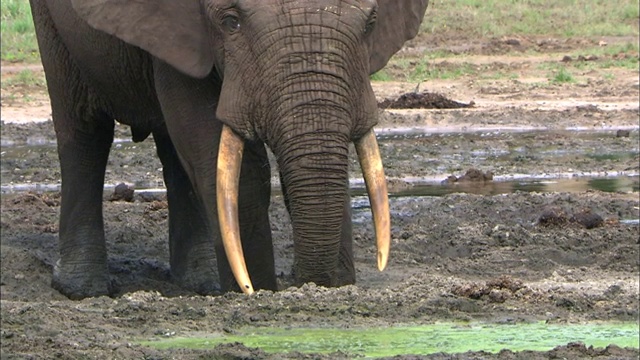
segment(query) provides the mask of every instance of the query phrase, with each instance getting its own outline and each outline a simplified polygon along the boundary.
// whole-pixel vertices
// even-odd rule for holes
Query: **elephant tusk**
[[[220,142],[217,165],[217,205],[220,228],[225,252],[235,278],[242,291],[246,294],[252,294],[254,290],[248,273],[241,244],[238,211],[238,202],[239,180],[244,144],[243,139],[236,135],[230,127],[224,125],[222,131]]]
[[[381,272],[386,266],[389,254],[390,242],[390,214],[387,187],[383,167],[375,134],[372,129],[359,140],[355,142],[355,144],[366,185],[371,205],[376,235],[378,268]]]

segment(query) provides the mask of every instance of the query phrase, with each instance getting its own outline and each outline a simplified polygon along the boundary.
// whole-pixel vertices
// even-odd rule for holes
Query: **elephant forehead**
[[[330,21],[339,21],[343,23],[365,22],[371,9],[370,7],[363,7],[361,1],[355,0],[326,0],[320,1],[308,0],[304,1],[294,0],[274,1],[254,0],[250,0],[251,4],[244,4],[239,7],[256,16],[266,18],[277,19],[278,26],[289,23],[322,24],[326,25]]]

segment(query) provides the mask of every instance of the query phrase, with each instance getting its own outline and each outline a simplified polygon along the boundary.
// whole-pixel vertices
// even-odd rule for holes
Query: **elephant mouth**
[[[218,157],[217,172],[217,208],[222,239],[226,255],[236,281],[244,293],[249,294],[254,292],[244,258],[240,236],[240,227],[238,213],[238,202],[239,180],[244,144],[244,140],[225,124],[222,131]],[[386,266],[388,258],[390,245],[390,216],[387,187],[377,141],[373,130],[369,130],[361,139],[354,142],[365,181],[371,205],[376,236],[378,268],[381,272]]]

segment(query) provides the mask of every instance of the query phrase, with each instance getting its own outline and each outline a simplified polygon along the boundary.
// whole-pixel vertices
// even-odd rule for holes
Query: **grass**
[[[34,63],[40,61],[34,27],[28,0],[2,0],[0,3],[0,28],[2,40],[1,53],[1,57],[2,61],[11,62],[23,62]]]
[[[638,44],[634,42],[627,42],[629,43],[614,44],[606,46],[601,46],[575,51],[570,55],[574,58],[591,56],[602,58],[598,61],[576,61],[571,64],[578,69],[585,70],[620,68],[633,70],[637,70],[639,66],[638,55],[640,49]]]
[[[544,62],[539,65],[538,68],[539,71],[546,71],[548,80],[550,84],[556,84],[573,83],[577,82],[573,72],[568,69],[568,66],[572,66],[554,62]]]
[[[3,75],[2,84],[2,89],[6,89],[17,86],[26,87],[46,87],[46,83],[43,71],[26,69],[14,74]]]
[[[417,82],[432,79],[440,79],[444,80],[449,79],[456,79],[463,76],[476,75],[478,72],[477,68],[470,64],[466,63],[458,64],[451,66],[443,66],[443,64],[435,65],[431,64],[423,58],[408,74],[406,80],[413,82]]]
[[[456,1],[434,0],[430,4],[421,31],[428,33],[462,32],[470,37],[496,37],[518,35],[550,35],[563,37],[584,36],[638,36],[639,5],[638,0],[607,1],[603,0],[557,0],[552,2],[545,0],[462,0]]]
[[[589,70],[600,69],[623,68],[621,69],[637,70],[639,65],[638,58],[636,57],[625,57],[618,59],[613,59],[609,58],[602,61],[590,62],[576,62],[574,66],[579,69]]]
[[[599,61],[576,61],[566,64],[566,68],[560,69],[555,65],[544,65],[553,68],[550,74],[546,70],[550,83],[574,83],[579,69],[584,71],[617,68],[638,70],[639,0],[623,0],[616,2],[597,0],[560,0],[551,2],[544,0],[461,0],[453,2],[441,0],[431,0],[421,30],[422,36],[428,36],[445,43],[451,38],[458,44],[471,44],[478,39],[498,39],[506,37],[535,36],[558,38],[599,38],[607,36],[621,36],[630,38],[621,43],[586,48],[569,54],[573,57],[592,55],[599,57]],[[448,66],[443,69],[429,65],[430,61],[466,56],[462,46],[459,55],[443,49],[432,50],[428,49],[421,54],[404,54],[393,58],[384,78],[374,78],[374,80],[390,80],[421,81],[431,79],[451,79],[468,76],[486,79],[517,78],[518,74],[462,64],[458,69]],[[507,54],[526,57],[536,56],[539,52],[534,46],[523,52],[516,52]],[[625,53],[630,56],[614,56]]]
[[[383,70],[381,70],[371,75],[370,78],[373,81],[389,81],[393,80],[392,76],[387,72]]]
[[[550,77],[550,82],[558,84],[565,83],[572,83],[576,81],[574,77],[571,72],[570,72],[564,67],[559,67],[558,70],[553,73]]]
[[[619,45],[615,45],[608,49],[600,48],[596,48],[576,51],[571,54],[573,61],[565,63],[553,62],[545,62],[541,63],[537,66],[538,70],[547,72],[547,76],[552,83],[571,83],[577,81],[572,74],[578,72],[582,73],[594,71],[599,71],[605,79],[613,79],[614,75],[605,70],[613,69],[638,70],[640,65],[638,57],[638,46],[633,44],[623,44]],[[594,56],[598,59],[587,61],[582,61],[577,58],[581,56],[587,57]]]
[[[2,102],[5,103],[10,104],[14,102],[19,102],[24,104],[28,104],[34,100],[34,95],[38,96],[39,95],[46,94],[47,87],[43,71],[26,69],[16,73],[2,74],[1,90],[2,88]]]
[[[571,62],[564,73],[554,74],[554,81],[568,81],[571,66],[580,69],[621,67],[627,69],[638,69],[638,48],[637,39],[639,31],[639,0],[606,1],[602,0],[561,0],[550,2],[546,0],[461,0],[453,2],[441,0],[431,0],[421,30],[424,35],[447,39],[462,39],[468,44],[476,39],[524,35],[540,35],[564,38],[577,37],[632,36],[628,43],[594,48],[573,55],[592,55],[611,58],[605,61],[589,62]],[[498,72],[494,74],[481,68],[464,63],[458,66],[432,66],[429,61],[461,56],[449,50],[424,51],[421,56],[399,57],[392,59],[390,64],[395,70],[385,69],[371,76],[373,81],[388,81],[392,80],[421,81],[431,79],[453,79],[465,76],[481,75],[485,78],[513,78],[512,74]],[[1,56],[3,62],[19,62],[34,63],[40,60],[28,0],[2,0],[0,13],[2,38]],[[26,74],[10,78],[14,85],[21,79],[28,83],[34,80]],[[613,58],[618,53],[637,55],[627,57]]]

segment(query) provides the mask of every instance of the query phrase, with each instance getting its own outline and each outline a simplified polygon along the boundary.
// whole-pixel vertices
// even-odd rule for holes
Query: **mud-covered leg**
[[[85,84],[57,31],[45,2],[32,0],[31,8],[51,102],[52,114],[56,132],[62,179],[62,197],[59,232],[59,247],[60,257],[54,268],[52,285],[62,293],[74,299],[108,294],[110,285],[108,272],[102,212],[102,198],[105,169],[113,135],[114,122],[100,110],[96,94]]]
[[[105,169],[110,148],[113,138],[113,121],[102,119],[90,121],[66,116],[58,111],[54,111],[54,117],[58,134],[58,149],[61,167],[62,181],[62,192],[59,235],[59,247],[60,257],[54,268],[52,286],[70,298],[74,299],[109,294],[109,283],[102,211],[102,200]]]
[[[340,248],[337,273],[336,272],[337,280],[336,286],[341,286],[355,283],[356,279],[353,255],[352,215],[351,206],[351,200],[349,195],[347,195],[345,201],[343,216],[341,238]]]
[[[218,281],[217,265],[212,261],[213,251],[213,239],[208,228],[202,205],[197,198],[190,181],[180,162],[175,149],[168,135],[166,128],[162,125],[162,128],[153,132],[158,154],[163,165],[163,173],[166,186],[169,206],[169,232],[171,273],[178,285],[202,294],[215,294],[221,291]]]

